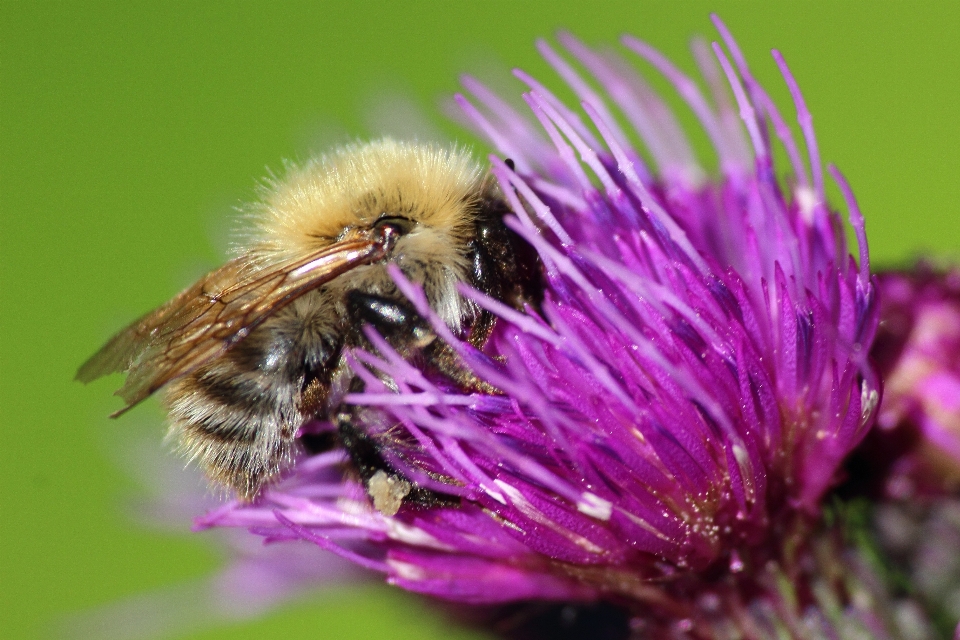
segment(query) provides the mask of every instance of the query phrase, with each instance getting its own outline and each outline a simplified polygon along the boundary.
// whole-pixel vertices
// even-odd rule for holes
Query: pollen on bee
[[[378,470],[370,479],[367,484],[367,491],[374,503],[374,507],[384,515],[393,516],[398,512],[403,500],[410,492],[412,487],[411,483],[397,476],[388,474],[382,470]]]

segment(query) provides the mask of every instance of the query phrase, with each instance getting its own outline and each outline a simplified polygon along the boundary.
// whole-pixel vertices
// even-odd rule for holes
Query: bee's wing
[[[318,251],[304,258],[264,267],[245,257],[235,259],[209,274],[162,306],[141,318],[113,337],[77,371],[77,379],[85,383],[114,372],[122,371],[128,374],[125,384],[117,392],[128,404],[113,417],[126,411],[172,380],[217,357],[247,335],[266,318],[301,295],[360,265],[384,258],[387,250],[387,238],[370,232],[356,239],[342,241]]]

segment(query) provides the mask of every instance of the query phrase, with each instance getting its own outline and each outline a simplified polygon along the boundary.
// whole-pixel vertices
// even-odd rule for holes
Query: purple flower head
[[[884,380],[884,395],[878,416],[878,429],[870,444],[876,449],[882,448],[893,452],[892,471],[886,480],[888,493],[901,497],[916,490],[955,491],[960,484],[960,271],[940,270],[926,264],[920,264],[911,272],[889,272],[878,275],[878,286],[882,294],[881,316],[883,320],[871,353]]]
[[[301,458],[288,479],[268,490],[257,504],[230,503],[200,519],[199,526],[246,527],[270,541],[304,539],[385,574],[388,581],[406,589],[466,603],[607,598],[646,604],[678,620],[686,616],[692,581],[734,582],[776,562],[790,576],[790,550],[802,546],[842,462],[872,424],[880,387],[866,357],[878,320],[862,218],[842,175],[830,169],[845,195],[860,249],[856,261],[847,250],[843,221],[826,203],[823,175],[809,113],[781,55],[773,53],[794,100],[807,152],[804,157],[784,120],[751,73],[724,25],[716,20],[724,45],[694,46],[710,95],[647,44],[627,36],[625,54],[590,49],[572,36],[561,34],[562,55],[543,41],[538,48],[582,102],[574,109],[520,70],[528,111],[517,110],[473,78],[463,79],[470,96],[456,96],[467,122],[493,144],[492,171],[513,211],[506,223],[537,252],[543,269],[543,303],[519,312],[472,290],[461,291],[500,319],[482,352],[457,339],[428,305],[422,291],[395,270],[394,279],[420,312],[479,378],[503,393],[466,393],[448,380],[427,376],[368,331],[377,353],[353,352],[353,364],[366,389],[346,397],[362,414],[365,433],[386,445],[381,455],[397,474],[365,488],[348,470],[343,449]],[[670,109],[633,68],[643,60],[665,75],[697,116],[718,155],[720,176],[708,180]],[[402,501],[412,487],[451,497],[428,509]],[[776,140],[786,152],[788,168],[772,164]]]

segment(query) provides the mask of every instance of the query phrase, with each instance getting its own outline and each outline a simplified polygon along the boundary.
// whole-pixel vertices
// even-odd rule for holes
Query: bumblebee
[[[343,404],[343,396],[358,383],[344,356],[352,348],[372,349],[361,328],[370,324],[398,351],[432,374],[444,376],[466,391],[493,391],[467,371],[448,344],[439,339],[398,289],[386,268],[390,263],[423,289],[431,307],[454,334],[481,349],[494,329],[495,317],[458,293],[461,282],[518,309],[530,300],[538,279],[533,251],[502,223],[509,210],[496,185],[464,150],[386,140],[343,148],[290,170],[285,178],[268,181],[244,220],[235,258],[114,336],[78,370],[77,378],[85,383],[112,372],[126,372],[125,384],[117,392],[127,403],[114,418],[162,388],[170,420],[170,433],[185,455],[195,460],[213,482],[233,490],[241,500],[251,501],[292,463],[299,429],[312,419],[337,422],[339,435],[377,508],[391,516],[408,496],[421,496],[409,482],[390,469],[379,454],[384,443],[365,432],[356,412]]]

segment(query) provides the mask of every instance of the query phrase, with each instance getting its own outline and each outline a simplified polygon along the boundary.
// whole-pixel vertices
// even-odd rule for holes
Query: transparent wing
[[[268,317],[303,294],[322,285],[360,265],[377,261],[386,255],[391,236],[380,229],[357,233],[359,237],[336,243],[299,260],[263,267],[244,257],[235,259],[209,274],[165,304],[139,319],[113,337],[95,354],[79,368],[76,378],[85,383],[114,372],[126,372],[128,376],[124,384],[117,392],[128,404],[113,416],[123,413],[172,380],[219,356],[243,338]]]

